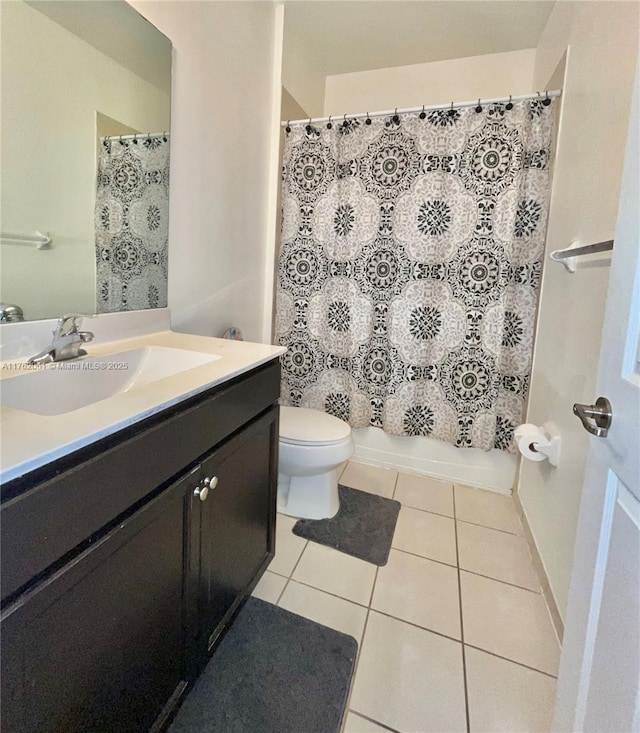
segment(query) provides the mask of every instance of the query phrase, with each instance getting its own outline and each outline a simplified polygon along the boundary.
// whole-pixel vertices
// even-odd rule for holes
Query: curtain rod
[[[511,96],[489,99],[479,99],[469,101],[454,103],[448,103],[400,109],[381,111],[370,113],[345,114],[344,118],[355,119],[381,117],[397,114],[416,113],[424,111],[451,109],[476,106],[479,104],[489,104],[515,102],[530,99],[534,99],[555,98],[561,96],[561,90],[555,90],[551,91],[546,91],[542,94],[538,93],[515,96]],[[344,117],[340,115],[331,115],[331,117],[327,117],[286,121],[281,121],[281,128],[290,125],[321,123],[327,122],[331,119],[339,121]]]
[[[116,135],[100,137],[100,141],[102,142],[110,140],[133,140],[134,138],[141,139],[163,136],[169,138],[169,132],[160,132],[158,133],[139,133],[127,135]]]

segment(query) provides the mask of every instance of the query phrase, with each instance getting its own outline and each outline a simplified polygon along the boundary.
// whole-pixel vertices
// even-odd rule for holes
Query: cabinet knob
[[[218,478],[215,476],[211,477],[205,477],[203,481],[204,486],[198,486],[194,491],[194,495],[204,502],[208,496],[209,490],[213,490],[217,486],[218,482]]]
[[[194,495],[199,498],[201,502],[205,501],[207,497],[210,489],[206,486],[203,487],[197,486],[194,491]]]

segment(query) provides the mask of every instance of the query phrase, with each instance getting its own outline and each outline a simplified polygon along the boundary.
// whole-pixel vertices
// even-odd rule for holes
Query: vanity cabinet
[[[245,592],[268,559],[273,556],[274,546],[276,468],[272,449],[277,440],[277,409],[273,409],[239,435],[207,457],[201,464],[202,480],[199,492],[207,490],[206,501],[196,501],[197,511],[192,512],[193,536],[199,540],[194,555],[195,563],[197,620],[193,626],[199,659],[205,659]]]
[[[174,691],[186,685],[183,596],[183,548],[185,509],[195,485],[192,475],[182,478],[21,599],[2,622],[2,729],[8,731],[148,731]]]
[[[136,731],[161,730],[273,556],[277,471],[279,364],[271,362],[89,447],[4,487],[0,516],[2,532],[3,607],[0,628],[2,663],[2,730],[16,732],[83,731]],[[82,508],[69,501],[85,501]]]

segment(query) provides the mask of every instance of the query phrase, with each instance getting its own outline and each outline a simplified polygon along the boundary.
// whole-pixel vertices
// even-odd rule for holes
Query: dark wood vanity
[[[2,615],[0,624],[2,663],[2,730],[13,733],[89,731],[139,732],[162,729],[207,661],[214,646],[274,555],[280,365],[274,360],[4,485],[0,510]]]

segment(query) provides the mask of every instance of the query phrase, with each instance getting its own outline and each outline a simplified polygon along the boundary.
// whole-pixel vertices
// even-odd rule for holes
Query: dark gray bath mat
[[[358,645],[354,638],[252,597],[248,600],[184,702],[170,728],[168,733],[338,733],[347,701]]]
[[[301,537],[328,546],[371,563],[381,566],[386,565],[399,512],[401,506],[399,502],[355,489],[339,485],[340,509],[333,518],[318,520],[301,519],[294,525],[293,533]]]

